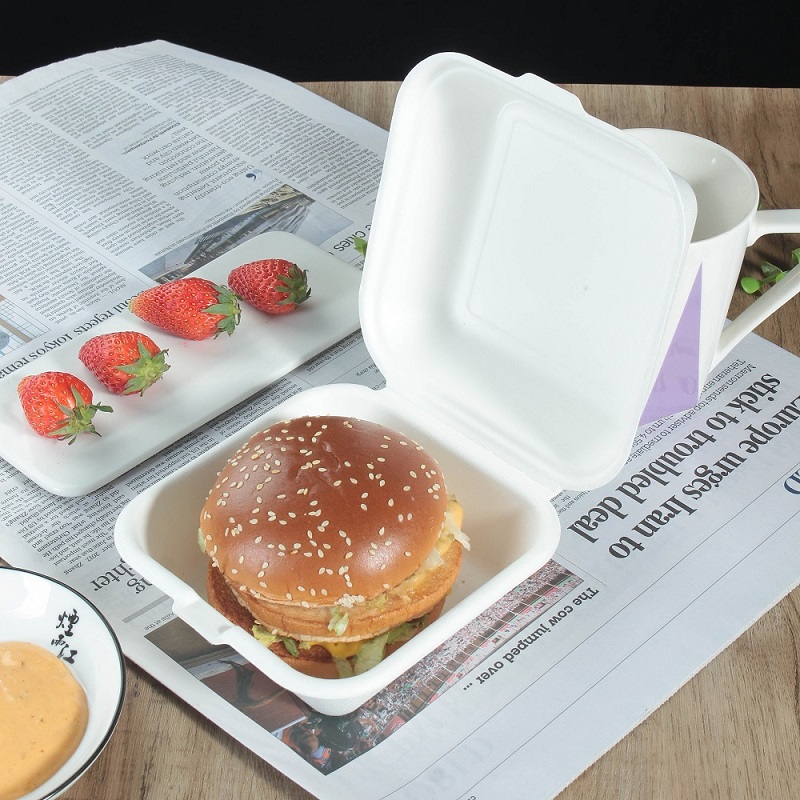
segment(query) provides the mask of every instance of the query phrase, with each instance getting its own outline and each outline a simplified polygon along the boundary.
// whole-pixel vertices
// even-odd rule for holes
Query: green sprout
[[[361,254],[362,256],[366,256],[367,245],[367,241],[363,238],[358,236],[354,236],[353,240],[354,246],[357,252]]]
[[[784,270],[767,261],[763,261],[760,266],[764,278],[760,279],[749,276],[742,277],[740,284],[742,289],[749,294],[753,294],[766,289],[770,284],[775,283],[781,280],[788,274],[789,270]],[[792,250],[791,259],[791,269],[797,266],[800,261],[800,248]]]

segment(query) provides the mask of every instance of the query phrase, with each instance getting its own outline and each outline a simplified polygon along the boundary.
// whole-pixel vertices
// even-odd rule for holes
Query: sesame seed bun
[[[255,435],[228,460],[210,491],[200,516],[200,535],[210,558],[208,582],[209,602],[242,627],[252,626],[251,618],[272,633],[304,642],[351,642],[376,636],[404,622],[431,614],[449,592],[461,566],[461,543],[443,535],[449,507],[447,491],[436,460],[415,441],[382,425],[349,417],[318,416],[282,421]],[[347,615],[345,630],[334,629],[336,616]]]

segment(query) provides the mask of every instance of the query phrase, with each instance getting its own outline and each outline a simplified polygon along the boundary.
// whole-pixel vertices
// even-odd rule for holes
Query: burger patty
[[[207,592],[210,603],[232,622],[252,635],[254,625],[258,622],[250,611],[239,602],[234,592],[220,572],[209,564],[207,575]],[[291,653],[281,639],[269,645],[269,649],[276,655],[292,664],[295,668],[318,675],[326,670],[325,663],[333,663],[333,657],[327,648],[318,644],[298,648],[296,655]],[[435,621],[441,615],[446,598],[442,598],[437,604],[424,615],[427,623]],[[388,647],[386,652],[391,652],[403,643],[399,642]],[[337,677],[331,665],[331,677]]]

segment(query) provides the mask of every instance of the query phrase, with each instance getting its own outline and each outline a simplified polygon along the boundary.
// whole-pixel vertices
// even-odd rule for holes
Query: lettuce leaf
[[[299,653],[298,642],[290,637],[276,635],[271,633],[259,623],[253,625],[252,631],[255,638],[261,643],[267,647],[279,641],[283,643],[290,655],[297,657]]]
[[[342,636],[347,628],[349,621],[349,614],[337,606],[332,610],[331,619],[328,625],[328,630],[332,631],[337,636]]]

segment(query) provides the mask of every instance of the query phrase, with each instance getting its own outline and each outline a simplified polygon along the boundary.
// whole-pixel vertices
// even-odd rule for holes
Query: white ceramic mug
[[[760,296],[732,322],[724,327],[731,299],[737,284],[746,249],[762,236],[771,233],[800,233],[800,209],[758,210],[760,195],[755,176],[743,161],[721,145],[693,134],[672,130],[647,128],[628,131],[654,150],[670,170],[684,179],[693,190],[697,201],[697,218],[687,257],[687,266],[700,265],[702,272],[702,290],[699,353],[701,384],[709,371],[726,356],[743,337],[800,291],[800,267],[794,270]]]

